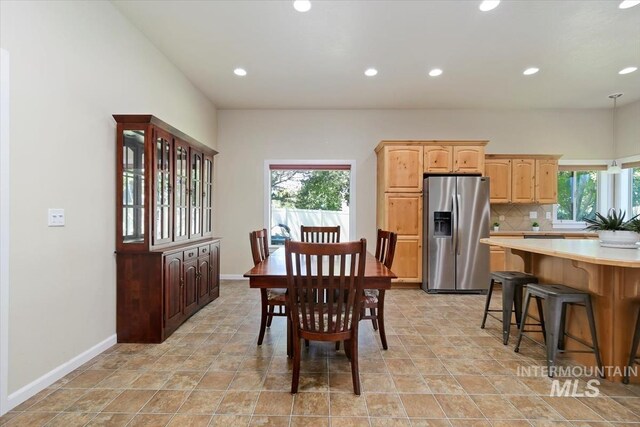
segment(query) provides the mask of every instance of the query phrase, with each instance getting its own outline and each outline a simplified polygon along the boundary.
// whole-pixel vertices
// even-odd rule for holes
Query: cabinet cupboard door
[[[418,146],[388,146],[384,148],[384,173],[385,191],[392,192],[421,192],[423,179],[423,148]]]
[[[396,274],[398,282],[420,282],[422,279],[422,247],[420,239],[399,237],[397,241],[393,265],[391,270]]]
[[[385,222],[382,228],[396,233],[400,236],[410,236],[417,238],[421,238],[422,220],[422,194],[408,193],[388,193],[384,195],[385,199]]]
[[[536,169],[535,174],[536,178],[535,191],[535,202],[548,204],[557,203],[557,188],[558,168],[558,164],[557,160],[536,160]]]
[[[202,226],[202,232],[203,236],[212,236],[213,232],[212,226],[213,220],[212,216],[213,214],[213,170],[214,172],[213,163],[213,156],[204,156],[203,178],[202,187],[202,215],[203,219]]]
[[[197,258],[196,260],[185,262],[184,265],[183,281],[184,285],[183,287],[184,297],[184,314],[188,316],[195,312],[198,308],[197,299],[198,290],[197,285],[198,267]]]
[[[174,160],[175,174],[174,197],[174,241],[186,240],[189,236],[189,181],[189,147],[186,143],[176,140],[174,144]]]
[[[198,273],[197,277],[198,283],[198,304],[201,305],[206,304],[209,300],[209,295],[211,282],[210,278],[211,274],[211,266],[210,257],[208,253],[205,256],[198,258]]]
[[[531,159],[512,159],[512,203],[534,203],[534,190],[535,160]]]
[[[505,252],[504,248],[491,246],[490,249],[490,272],[501,271],[506,271],[505,260]]]
[[[211,272],[210,278],[211,282],[210,287],[210,291],[211,301],[219,296],[219,273],[220,251],[220,246],[219,241],[210,245]]]
[[[490,177],[490,203],[507,203],[511,202],[511,191],[512,187],[511,170],[511,159],[489,159],[485,161],[485,176]]]
[[[167,255],[164,259],[163,286],[164,295],[163,299],[164,309],[164,327],[168,329],[172,329],[178,326],[183,321],[183,300],[182,285],[183,281],[182,272],[182,253]]]
[[[449,146],[424,146],[424,173],[450,173],[453,169],[453,147]]]
[[[189,193],[190,205],[190,238],[197,238],[202,236],[202,218],[203,208],[202,204],[203,176],[203,171],[204,159],[202,153],[192,149],[191,152],[190,189]]]
[[[172,194],[172,166],[173,160],[172,137],[167,133],[158,129],[154,129],[154,173],[153,188],[152,192],[153,196],[153,204],[155,209],[153,227],[153,245],[171,242],[173,238],[172,219],[173,215],[171,198]]]
[[[484,146],[453,146],[453,152],[454,164],[453,171],[457,173],[481,174],[484,172]]]

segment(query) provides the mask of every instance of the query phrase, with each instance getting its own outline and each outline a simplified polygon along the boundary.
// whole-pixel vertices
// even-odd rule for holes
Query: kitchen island
[[[627,363],[638,310],[640,306],[640,249],[618,249],[601,247],[598,240],[588,239],[555,240],[521,239],[491,237],[480,240],[482,243],[503,248],[507,254],[506,261],[507,269],[526,272],[537,276],[541,283],[562,284],[591,293],[595,312],[597,332],[603,364],[609,372],[608,380],[621,381],[622,369]],[[585,340],[590,341],[589,331],[584,309],[578,307],[567,310],[567,328],[569,332]],[[595,361],[592,354],[568,353],[572,358],[588,366],[595,366]],[[579,344],[568,339],[567,350],[585,349]],[[639,378],[632,378],[632,382],[640,382]]]

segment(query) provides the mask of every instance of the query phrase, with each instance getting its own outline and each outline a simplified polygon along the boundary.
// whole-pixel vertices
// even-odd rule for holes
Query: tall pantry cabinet
[[[216,151],[151,115],[113,115],[117,123],[116,154],[116,228],[117,292],[117,314],[116,325],[118,342],[158,343],[163,341],[188,318],[201,308],[219,296],[219,261],[220,239],[213,237],[213,176]]]

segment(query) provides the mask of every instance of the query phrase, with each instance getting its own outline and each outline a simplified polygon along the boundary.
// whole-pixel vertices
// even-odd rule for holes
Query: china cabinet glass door
[[[174,232],[176,241],[183,240],[188,238],[188,229],[189,201],[188,196],[189,192],[188,188],[189,184],[189,162],[188,145],[179,141],[175,141],[175,158],[174,162],[175,168],[175,180],[174,203],[175,208],[174,223]]]
[[[203,205],[203,235],[208,236],[212,235],[212,219],[213,199],[212,201],[213,193],[213,157],[208,156],[204,156],[203,181],[203,191],[202,195]]]
[[[191,220],[190,237],[197,237],[202,236],[202,181],[203,159],[202,153],[192,150],[191,161],[191,190],[190,195],[191,209],[190,216]]]
[[[171,166],[172,161],[171,136],[163,131],[155,130],[155,164],[154,201],[155,210],[154,229],[154,244],[166,243],[172,241],[172,223],[171,200],[172,185]]]
[[[122,239],[123,243],[144,243],[145,235],[144,196],[145,163],[144,148],[145,132],[142,130],[123,130],[122,177]]]

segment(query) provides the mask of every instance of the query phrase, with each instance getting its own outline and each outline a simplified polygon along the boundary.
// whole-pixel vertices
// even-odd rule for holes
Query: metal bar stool
[[[538,279],[534,276],[529,274],[515,271],[497,271],[490,274],[490,283],[486,299],[481,327],[483,330],[488,316],[502,322],[503,328],[503,344],[507,346],[509,338],[512,314],[515,310],[516,324],[519,328],[522,316],[522,304],[523,288],[526,284],[533,283],[537,283]],[[490,309],[490,304],[493,292],[495,282],[501,283],[502,287],[502,309]],[[501,319],[489,313],[494,312],[502,312],[502,319]]]
[[[623,378],[623,383],[628,385],[629,381],[630,371],[634,364],[640,364],[640,358],[637,354],[640,341],[640,312],[639,310],[634,334],[630,351],[630,355],[628,363],[625,368],[625,372]]]
[[[531,298],[544,301],[545,324],[546,328],[545,337],[547,353],[547,363],[549,370],[548,376],[553,378],[553,370],[558,352],[594,353],[601,377],[605,378],[599,351],[593,310],[590,295],[585,292],[563,285],[554,284],[550,285],[531,284],[527,286],[523,315],[527,317]],[[566,309],[568,305],[580,305],[586,308],[592,343],[588,343],[577,337],[566,332],[565,327]],[[583,350],[565,350],[565,337],[571,338],[590,349],[589,351]],[[514,351],[518,352],[523,335],[525,322],[522,321]]]

